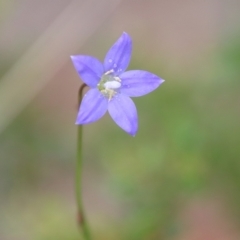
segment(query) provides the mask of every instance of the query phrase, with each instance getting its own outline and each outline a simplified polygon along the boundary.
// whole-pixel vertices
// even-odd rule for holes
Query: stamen
[[[114,77],[115,80],[119,82],[121,82],[121,79],[118,77]]]
[[[114,70],[112,69],[104,73],[104,75],[107,75],[114,72]]]
[[[108,101],[110,102],[112,98],[116,93],[114,90],[108,90],[108,95],[109,93],[108,97],[109,97]]]

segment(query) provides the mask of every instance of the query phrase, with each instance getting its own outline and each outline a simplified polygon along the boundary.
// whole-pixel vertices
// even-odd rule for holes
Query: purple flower
[[[74,66],[83,82],[90,87],[90,89],[83,98],[76,120],[76,124],[87,124],[98,120],[108,111],[110,115],[117,125],[132,136],[136,134],[138,127],[138,120],[137,111],[134,103],[130,97],[138,97],[149,93],[157,88],[164,80],[153,74],[142,70],[133,70],[125,72],[129,64],[132,50],[132,42],[130,36],[124,32],[121,36],[109,50],[104,60],[103,64],[95,58],[89,56],[81,55],[71,56]]]

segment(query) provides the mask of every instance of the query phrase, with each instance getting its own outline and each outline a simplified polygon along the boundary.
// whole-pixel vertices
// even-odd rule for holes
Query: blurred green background
[[[103,60],[108,49],[125,30],[133,38],[133,54],[129,69],[141,69],[150,71],[167,80],[162,86],[151,94],[134,100],[137,106],[139,117],[139,131],[136,137],[132,138],[115,125],[108,115],[99,121],[84,127],[84,172],[83,179],[84,201],[94,240],[235,240],[240,239],[240,86],[240,4],[238,0],[183,1],[165,0],[73,0],[42,0],[0,0],[0,240],[75,240],[80,239],[76,223],[76,208],[74,190],[75,155],[76,149],[76,127],[74,123],[77,111],[77,92],[81,83],[70,60],[69,55],[84,54],[91,55]]]

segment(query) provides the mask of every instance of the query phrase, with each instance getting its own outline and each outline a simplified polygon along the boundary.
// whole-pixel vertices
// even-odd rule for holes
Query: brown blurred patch
[[[180,215],[180,222],[183,227],[183,231],[177,239],[180,240],[236,240],[240,239],[240,234],[235,224],[227,212],[225,207],[223,203],[219,199],[215,198],[198,198],[190,201],[190,202],[182,212]]]

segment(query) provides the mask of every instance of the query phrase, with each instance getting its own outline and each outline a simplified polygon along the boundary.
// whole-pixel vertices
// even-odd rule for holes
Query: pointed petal
[[[131,56],[132,48],[132,41],[130,37],[127,33],[124,32],[121,36],[114,44],[110,49],[107,54],[104,61],[104,65],[105,71],[114,70],[116,76],[120,74],[126,70],[129,64]]]
[[[116,123],[121,128],[128,133],[134,137],[136,133],[138,128],[138,121],[137,110],[133,101],[127,96],[121,94],[117,94],[109,103],[108,105],[108,109],[109,113],[112,118]]]
[[[153,74],[145,71],[139,70],[133,70],[125,72],[124,73],[120,75],[121,83],[121,93],[131,97],[138,97],[149,93],[157,88],[158,86],[164,82],[164,80]]]
[[[74,55],[76,56],[71,56],[71,58],[75,68],[83,82],[87,84],[88,86],[93,88],[97,86],[97,85],[100,80],[104,70],[103,71],[103,66],[101,62],[97,59],[90,56],[80,55]]]
[[[99,119],[106,113],[108,104],[108,100],[100,93],[98,89],[90,89],[85,95],[82,100],[78,114],[76,121],[76,124],[85,124],[93,122],[98,120]]]

